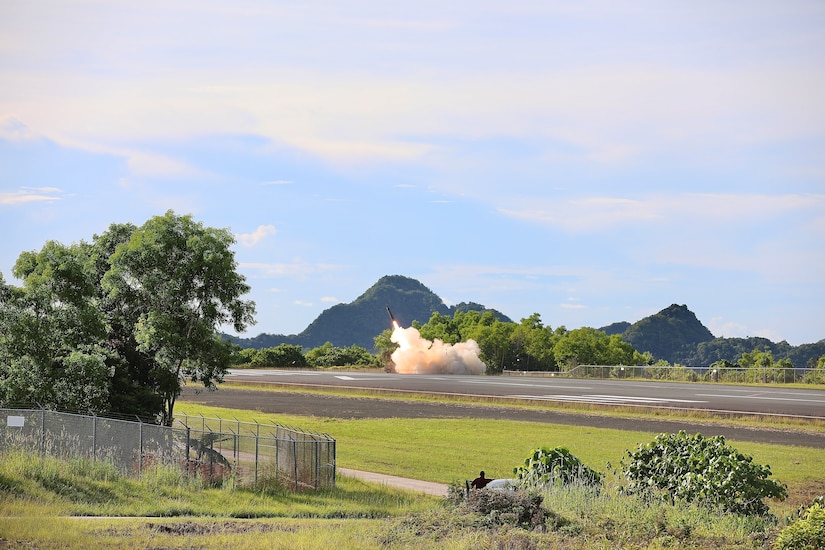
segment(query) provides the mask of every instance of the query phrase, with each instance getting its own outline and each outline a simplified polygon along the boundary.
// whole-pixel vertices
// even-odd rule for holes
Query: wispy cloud
[[[21,141],[36,139],[39,137],[25,124],[15,117],[8,116],[0,119],[0,139],[16,142]]]
[[[251,233],[241,234],[236,235],[237,240],[245,247],[254,247],[265,238],[276,233],[276,228],[272,225],[259,225],[255,232]]]
[[[0,205],[17,205],[35,202],[45,202],[50,203],[62,200],[63,194],[59,188],[51,187],[25,187],[16,191],[6,192],[0,191]]]
[[[498,209],[502,214],[524,220],[557,226],[568,231],[580,233],[597,232],[630,224],[645,224],[666,222],[671,225],[686,222],[697,225],[710,224],[717,226],[740,224],[749,221],[755,225],[768,218],[777,218],[796,212],[812,212],[825,208],[825,195],[803,195],[797,194],[779,195],[678,193],[673,195],[652,195],[635,198],[609,197],[577,197],[552,200],[541,197],[525,197],[512,206]]]

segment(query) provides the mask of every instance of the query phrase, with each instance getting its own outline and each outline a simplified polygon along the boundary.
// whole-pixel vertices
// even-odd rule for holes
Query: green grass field
[[[617,482],[608,465],[617,466],[625,452],[654,438],[652,433],[500,420],[430,419],[347,420],[307,416],[267,415],[251,411],[219,409],[179,402],[178,410],[187,414],[265,422],[272,421],[329,434],[337,440],[337,466],[450,484],[474,477],[481,468],[494,477],[508,477],[535,446],[566,446],[587,465],[608,475],[604,490],[599,494],[573,489],[545,493],[545,505],[561,518],[558,529],[545,533],[488,525],[484,519],[455,512],[444,499],[406,493],[339,476],[336,489],[298,493],[276,488],[256,491],[231,487],[207,488],[166,468],[147,473],[140,481],[123,478],[106,465],[6,454],[0,461],[0,547],[37,548],[615,548],[767,548],[786,517],[816,495],[825,493],[825,454],[824,450],[728,441],[739,450],[754,457],[755,462],[772,466],[773,478],[788,484],[789,500],[769,505],[777,520],[736,517],[688,505],[664,505],[616,495]]]

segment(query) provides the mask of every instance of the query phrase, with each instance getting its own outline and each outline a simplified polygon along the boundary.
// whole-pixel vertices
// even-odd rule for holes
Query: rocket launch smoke
[[[399,348],[394,351],[391,357],[395,365],[395,372],[405,374],[483,374],[487,367],[479,358],[480,347],[474,340],[470,340],[452,345],[446,344],[438,338],[432,341],[422,338],[418,330],[413,327],[403,328],[394,322],[394,330],[391,336],[391,341],[398,344]]]

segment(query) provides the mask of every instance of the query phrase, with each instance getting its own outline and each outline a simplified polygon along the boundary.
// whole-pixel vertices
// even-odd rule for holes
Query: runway
[[[262,414],[310,416],[349,419],[376,418],[467,418],[539,422],[568,425],[647,432],[654,434],[684,430],[690,433],[701,433],[706,436],[723,435],[731,441],[748,441],[825,449],[825,433],[780,430],[768,428],[760,429],[717,425],[687,417],[683,420],[667,420],[645,419],[533,409],[444,403],[399,401],[392,399],[346,397],[292,392],[222,388],[212,392],[204,391],[197,393],[195,387],[187,386],[179,401],[219,407],[258,411]]]
[[[227,382],[252,382],[286,384],[299,386],[350,388],[436,394],[494,397],[502,399],[578,403],[683,410],[696,410],[740,414],[792,416],[814,420],[825,420],[825,390],[796,389],[772,386],[746,386],[711,383],[680,383],[591,379],[573,379],[557,377],[462,376],[458,375],[405,375],[376,372],[337,372],[306,370],[300,371],[267,369],[255,370],[231,369],[225,378]]]

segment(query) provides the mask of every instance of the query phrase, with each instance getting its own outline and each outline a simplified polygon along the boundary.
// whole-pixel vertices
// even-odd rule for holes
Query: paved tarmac
[[[538,409],[524,409],[461,404],[422,402],[401,402],[390,399],[344,397],[316,394],[224,388],[212,392],[202,391],[198,394],[193,386],[187,386],[179,400],[183,402],[200,403],[211,406],[259,411],[268,414],[302,415],[337,418],[463,418],[499,419],[550,423],[658,433],[684,430],[690,433],[701,433],[706,436],[724,435],[729,441],[748,441],[825,449],[825,434],[821,433],[772,429],[767,425],[763,428],[732,427],[706,423],[690,418],[681,420],[632,419],[609,416],[570,413]]]

